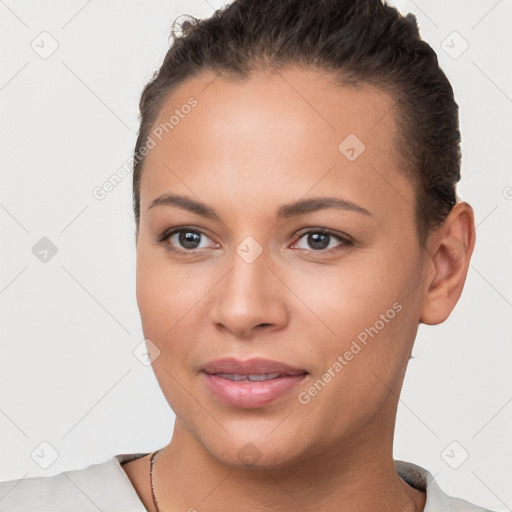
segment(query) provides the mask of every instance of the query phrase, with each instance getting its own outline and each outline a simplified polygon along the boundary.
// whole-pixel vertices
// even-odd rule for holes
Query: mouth
[[[272,379],[281,376],[292,376],[307,373],[306,369],[292,366],[281,362],[268,359],[258,358],[253,358],[245,361],[231,357],[227,357],[207,362],[201,369],[205,372],[211,375],[218,374],[236,376],[231,380],[244,380],[237,377],[251,378],[255,377],[254,381],[260,377],[266,377],[266,379],[262,378],[260,380]]]
[[[215,373],[211,374],[226,379],[239,382],[240,381],[255,382],[262,381],[271,380],[282,377],[289,376],[289,375],[277,373],[259,374],[241,374],[219,373]]]
[[[254,358],[246,361],[242,361],[234,358],[225,358],[209,362],[201,369],[206,381],[207,387],[214,397],[222,403],[226,405],[247,409],[262,407],[286,395],[303,381],[308,374],[306,370],[268,359]]]

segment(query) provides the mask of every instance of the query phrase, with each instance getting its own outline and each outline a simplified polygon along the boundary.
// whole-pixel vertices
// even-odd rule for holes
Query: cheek
[[[185,380],[187,354],[191,346],[191,340],[186,336],[192,336],[194,327],[190,321],[194,312],[193,306],[197,301],[197,294],[176,268],[166,262],[155,250],[140,248],[137,254],[136,294],[145,340],[149,339],[156,349],[146,343],[149,353],[153,349],[152,368],[164,396],[175,413],[181,415],[200,414],[201,410],[194,410],[197,404],[184,392],[182,387]]]
[[[298,397],[299,407],[303,418],[307,418],[307,428],[312,436],[320,429],[326,431],[327,424],[326,440],[335,441],[338,432],[355,433],[379,410],[384,402],[393,401],[399,390],[390,391],[395,383],[402,381],[399,377],[405,368],[416,327],[414,316],[402,300],[391,300],[401,294],[384,294],[380,295],[375,294],[366,302],[354,297],[337,297],[339,306],[324,310],[323,317],[335,334],[320,339],[316,336],[316,349],[309,352],[309,358],[316,366],[316,371]],[[314,336],[312,324],[302,331]],[[310,351],[312,347],[306,347],[305,351]]]
[[[167,308],[164,300],[162,300],[162,294],[165,289],[165,283],[164,278],[158,265],[153,265],[146,250],[138,248],[137,257],[136,286],[136,297],[145,336],[151,339],[156,336],[158,326],[162,321]]]
[[[308,316],[302,316],[306,328],[324,335],[330,335],[335,342],[350,339],[379,320],[381,315],[389,311],[388,318],[395,319],[397,309],[392,307],[397,301],[402,304],[410,291],[408,283],[413,281],[412,277],[417,275],[417,270],[406,262],[401,263],[398,271],[396,258],[387,258],[368,253],[351,256],[336,265],[324,265],[296,267],[290,271],[284,281],[292,283],[293,296],[288,293],[290,302],[296,305],[296,311],[299,307]]]
[[[352,407],[356,403],[368,402],[371,409],[387,392],[386,385],[393,381],[408,359],[417,328],[419,316],[419,288],[414,285],[419,281],[421,268],[413,256],[397,265],[398,255],[391,252],[386,257],[374,258],[369,254],[333,267],[323,266],[316,269],[314,277],[296,274],[293,280],[295,294],[303,299],[307,306],[300,329],[306,359],[316,363],[316,377],[322,380],[317,386],[322,396],[318,402],[333,399],[340,405]]]
[[[207,291],[207,285],[196,270],[195,275],[191,267],[173,265],[169,263],[166,253],[162,249],[139,247],[137,255],[136,295],[144,332],[147,337],[153,337],[161,343],[172,335],[174,328],[183,317],[193,313],[193,308]]]

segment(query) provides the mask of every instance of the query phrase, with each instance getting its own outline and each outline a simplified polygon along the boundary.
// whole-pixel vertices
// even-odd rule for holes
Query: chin
[[[307,458],[305,451],[301,448],[299,439],[295,439],[291,436],[277,436],[273,439],[266,438],[267,430],[264,434],[252,436],[246,434],[227,439],[223,438],[225,443],[214,442],[204,447],[212,457],[222,464],[231,467],[241,469],[248,469],[256,471],[267,471],[283,469],[293,465],[303,459]]]

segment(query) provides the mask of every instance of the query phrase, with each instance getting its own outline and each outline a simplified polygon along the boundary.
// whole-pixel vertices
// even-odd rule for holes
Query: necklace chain
[[[154,464],[156,457],[156,456],[160,451],[161,450],[156,450],[158,451],[153,452],[150,459],[150,481],[151,485],[152,495],[154,506],[157,512],[161,512],[156,498],[154,486],[154,481],[153,477],[154,471]],[[414,501],[414,509],[416,512],[417,508],[417,504],[415,499]]]
[[[156,451],[152,453],[150,460],[150,478],[152,494],[153,501],[155,508],[158,512],[160,512],[160,508],[158,506],[154,488],[154,479],[153,481],[154,466],[155,456],[161,451],[159,450]]]

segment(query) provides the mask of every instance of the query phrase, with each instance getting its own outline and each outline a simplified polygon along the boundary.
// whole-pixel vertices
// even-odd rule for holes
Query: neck
[[[222,510],[227,511],[244,510],[282,512],[302,512],[306,510],[316,510],[324,512],[336,512],[347,507],[353,512],[372,510],[376,512],[394,510],[404,512],[422,511],[425,503],[425,493],[414,489],[404,482],[397,474],[392,456],[392,432],[394,428],[394,419],[391,426],[391,435],[383,440],[383,433],[390,430],[383,427],[382,421],[376,421],[351,436],[342,447],[335,446],[324,452],[283,468],[268,470],[255,466],[249,469],[229,466],[212,457],[191,432],[177,418],[171,442],[158,455],[155,465],[154,485],[160,512],[191,511],[198,510],[202,512]]]

